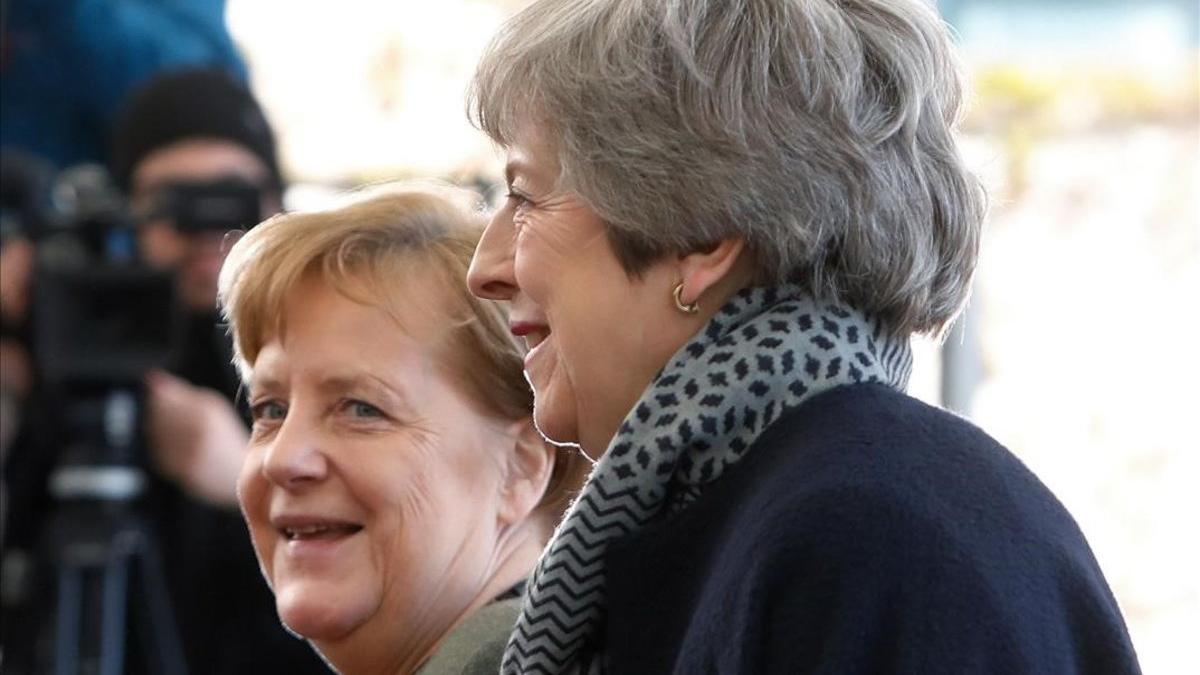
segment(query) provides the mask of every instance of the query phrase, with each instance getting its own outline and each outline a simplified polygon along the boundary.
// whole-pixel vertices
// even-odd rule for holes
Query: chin
[[[580,441],[577,427],[573,416],[564,415],[553,404],[542,405],[535,399],[533,419],[536,430],[549,442],[556,445],[579,445]],[[604,449],[600,449],[597,454],[602,453]]]
[[[365,622],[372,612],[368,602],[355,603],[344,596],[337,598],[296,585],[276,592],[276,607],[280,620],[288,630],[306,639],[324,642],[335,642],[345,637]]]

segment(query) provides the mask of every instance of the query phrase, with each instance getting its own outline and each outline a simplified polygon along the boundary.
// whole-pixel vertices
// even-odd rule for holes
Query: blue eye
[[[251,416],[254,421],[278,420],[283,419],[286,415],[286,409],[279,401],[270,400],[253,405],[251,409]]]
[[[350,401],[348,404],[348,409],[350,413],[357,417],[377,418],[383,416],[383,413],[376,407],[361,401]]]

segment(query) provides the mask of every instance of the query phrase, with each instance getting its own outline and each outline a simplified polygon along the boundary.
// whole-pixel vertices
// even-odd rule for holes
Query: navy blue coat
[[[970,423],[878,384],[843,387],[813,398],[772,425],[749,452],[683,514],[655,523],[610,549],[606,640],[611,672],[623,674],[910,673],[973,673],[1120,674],[1141,672],[1120,611],[1090,549],[1073,519],[1042,483],[1006,449]]]

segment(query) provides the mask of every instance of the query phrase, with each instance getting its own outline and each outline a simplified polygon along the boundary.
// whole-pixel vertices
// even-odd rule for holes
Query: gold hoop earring
[[[680,282],[674,289],[673,293],[675,305],[682,313],[691,315],[698,313],[699,309],[698,303],[694,302],[690,304],[685,304],[682,302],[681,295],[683,288],[683,282]]]

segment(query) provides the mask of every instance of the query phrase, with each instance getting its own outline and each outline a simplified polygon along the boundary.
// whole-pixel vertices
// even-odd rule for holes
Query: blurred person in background
[[[150,413],[149,430],[151,446],[160,469],[198,499],[220,506],[235,506],[234,487],[246,438],[246,426],[233,406],[240,382],[233,367],[230,341],[220,321],[216,305],[217,279],[227,246],[228,230],[184,231],[171,221],[170,192],[181,185],[209,185],[230,181],[255,188],[260,195],[258,216],[263,219],[281,211],[283,182],[278,165],[274,137],[262,110],[248,89],[222,70],[202,68],[174,71],[157,76],[136,92],[124,109],[114,131],[112,172],[119,186],[127,193],[132,211],[139,220],[139,245],[143,260],[152,267],[174,272],[178,297],[186,311],[185,341],[171,373],[155,372],[147,379]],[[255,221],[230,227],[249,227]]]
[[[29,406],[35,383],[34,363],[30,353],[30,331],[29,320],[36,252],[31,231],[39,228],[43,213],[43,197],[49,193],[55,170],[51,162],[23,150],[0,146],[0,468],[0,543],[7,544],[9,520],[7,508],[13,492],[21,493],[13,500],[21,504],[25,496],[41,491],[41,485],[31,485],[21,479],[27,457],[11,462],[13,448],[30,444]]]
[[[510,329],[529,343],[525,369],[535,393],[535,423],[553,441],[577,444],[598,463],[538,565],[504,661],[503,673],[1139,673],[1121,612],[1083,535],[1062,505],[1021,462],[979,428],[906,395],[913,334],[941,334],[968,296],[985,211],[983,192],[959,155],[953,133],[963,91],[949,36],[937,13],[923,0],[773,0],[665,2],[542,0],[527,7],[503,27],[478,66],[470,109],[477,124],[507,152],[508,200],[487,225],[468,280],[479,297],[511,301]]]
[[[143,260],[151,266],[174,272],[179,299],[186,311],[186,327],[178,361],[166,372],[152,372],[147,379],[147,434],[153,460],[162,477],[152,498],[169,585],[191,673],[314,673],[328,670],[309,647],[280,628],[270,595],[262,589],[258,567],[236,509],[235,487],[248,435],[247,421],[235,404],[239,384],[229,340],[216,308],[217,278],[227,247],[224,232],[182,232],[161,208],[165,194],[176,185],[235,181],[256,187],[261,195],[259,218],[280,212],[283,185],[272,131],[253,94],[233,76],[216,68],[190,68],[158,74],[136,91],[123,108],[113,132],[113,176],[127,194],[134,214],[140,219],[139,242]]]
[[[238,492],[244,516],[283,623],[310,641],[339,673],[495,674],[519,609],[524,582],[589,464],[575,449],[547,444],[531,424],[532,394],[522,374],[522,350],[510,333],[501,304],[472,297],[463,281],[483,224],[472,208],[473,192],[411,185],[373,190],[336,209],[276,217],[250,231],[234,246],[221,276],[222,303],[231,326],[254,422]]]
[[[152,77],[125,102],[112,133],[112,175],[126,196],[132,216],[138,223],[140,261],[172,275],[186,323],[168,371],[152,371],[146,378],[145,428],[153,473],[143,507],[153,526],[166,575],[167,589],[189,673],[325,673],[329,669],[309,647],[280,627],[270,594],[262,587],[257,563],[236,510],[235,486],[248,436],[248,415],[236,406],[239,381],[232,363],[232,349],[216,308],[216,281],[224,257],[226,231],[181,229],[168,200],[180,187],[236,184],[257,195],[245,222],[229,223],[229,228],[246,228],[280,210],[283,185],[272,131],[257,101],[239,79],[219,68],[201,67],[169,71]],[[5,546],[32,549],[49,502],[45,487],[57,450],[32,447],[10,451],[4,479],[14,483],[7,521]],[[28,320],[33,252],[22,238],[5,244],[4,317]],[[30,421],[52,418],[56,411],[28,409]],[[19,377],[9,377],[6,363],[5,390],[28,385]],[[19,640],[17,628],[7,627],[5,639]],[[7,343],[3,357],[11,361]]]
[[[5,184],[14,171],[36,163],[54,171],[85,163],[107,162],[111,128],[122,104],[134,89],[161,70],[194,64],[220,68],[244,83],[248,73],[225,24],[226,2],[215,0],[4,0],[0,9],[0,152],[5,157]],[[28,431],[26,401],[33,384],[25,313],[34,255],[28,232],[3,232],[3,284],[0,335],[0,461],[5,462],[5,477],[19,479],[29,468],[26,456],[14,466],[7,462],[9,447],[27,443],[21,433]],[[8,501],[9,491],[28,492],[31,487],[6,481],[0,504]],[[7,521],[0,507],[0,520]]]

